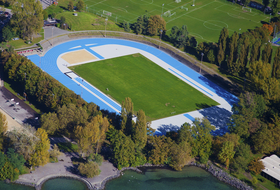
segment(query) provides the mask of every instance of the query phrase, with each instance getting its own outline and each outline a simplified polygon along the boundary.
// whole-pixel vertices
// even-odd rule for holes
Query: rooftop
[[[271,176],[280,181],[280,159],[279,157],[275,155],[271,155],[270,157],[266,157],[263,159],[260,160],[264,163],[265,169],[263,170],[262,171]]]

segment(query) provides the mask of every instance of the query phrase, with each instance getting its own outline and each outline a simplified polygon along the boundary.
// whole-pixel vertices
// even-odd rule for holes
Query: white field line
[[[110,107],[118,113],[121,111],[117,109],[103,99],[96,94],[94,93],[83,85],[81,85],[83,84],[74,79],[71,79],[74,81],[78,84],[83,87],[83,89],[87,90],[87,91],[96,97],[101,101]],[[105,96],[112,101],[121,107],[122,106],[113,100],[108,96],[102,92],[98,89],[94,87],[94,86],[87,82],[83,79],[84,81],[85,82],[96,90],[103,94]]]
[[[190,13],[197,10],[202,8],[215,2],[216,1],[213,1],[209,3],[202,6],[198,8],[192,9],[194,10],[189,11],[186,13],[180,16],[168,21],[167,23],[168,23],[178,18],[182,17],[182,16]]]

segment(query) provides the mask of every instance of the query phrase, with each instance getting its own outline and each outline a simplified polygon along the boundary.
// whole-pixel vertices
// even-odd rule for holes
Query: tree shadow
[[[67,171],[73,174],[79,175],[79,171],[78,171],[77,167],[73,166],[64,166],[66,170]]]
[[[213,106],[215,105],[209,105],[205,103],[196,103],[197,109],[203,109],[208,108]]]
[[[202,115],[208,119],[210,123],[216,127],[216,130],[211,132],[212,135],[217,136],[217,135],[219,136],[225,134],[227,131],[228,133],[228,128],[227,124],[228,124],[230,120],[230,116],[233,114],[231,112],[223,108],[221,108],[217,106],[214,106],[212,107],[200,110],[199,111]]]
[[[236,104],[238,102],[238,98],[232,94],[225,90],[221,87],[214,83],[208,79],[206,79],[210,76],[203,77],[205,76],[200,76],[199,78],[207,85],[213,89],[217,95],[221,97],[227,101],[230,105]],[[216,78],[220,80],[223,80],[225,83],[224,79],[220,79],[222,78],[216,75],[215,76],[214,78]],[[227,82],[228,84],[229,85],[230,82]],[[211,78],[213,78],[212,76]]]
[[[166,132],[174,131],[177,132],[180,128],[180,126],[175,125],[171,124],[167,125],[164,124],[160,126],[154,134],[155,135],[159,136],[166,135]]]

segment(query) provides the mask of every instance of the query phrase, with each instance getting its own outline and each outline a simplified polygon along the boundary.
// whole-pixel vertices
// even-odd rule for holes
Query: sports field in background
[[[131,98],[134,104],[134,110],[137,111],[140,109],[144,110],[150,121],[153,120],[191,111],[219,104],[203,94],[178,78],[170,73],[166,71],[156,64],[140,54],[135,54],[126,56],[89,63],[76,66],[70,68],[87,81],[100,90],[120,103],[127,97]]]
[[[239,31],[243,32],[249,29],[253,29],[257,26],[262,26],[261,21],[269,21],[269,15],[265,15],[260,11],[252,9],[252,12],[244,10],[243,11],[241,6],[232,3],[226,0],[195,0],[195,6],[193,6],[193,0],[183,0],[179,3],[176,3],[175,0],[85,0],[88,12],[96,13],[105,17],[107,17],[111,20],[121,22],[124,20],[131,23],[135,22],[140,15],[160,15],[165,12],[170,11],[171,16],[163,16],[167,23],[168,32],[175,24],[179,27],[186,24],[190,34],[197,37],[198,41],[210,41],[217,42],[220,32],[223,27],[227,27],[231,35],[235,31]]]

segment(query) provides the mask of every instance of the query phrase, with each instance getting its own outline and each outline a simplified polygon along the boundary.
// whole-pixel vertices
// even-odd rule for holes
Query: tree
[[[280,47],[278,47],[275,53],[275,55],[273,63],[272,73],[272,77],[276,77],[274,78],[279,79],[280,77]]]
[[[249,164],[248,169],[252,172],[257,175],[260,174],[263,169],[265,169],[265,168],[262,161],[258,158],[256,158],[252,160]]]
[[[149,162],[153,163],[151,164],[159,165],[163,164],[168,163],[169,160],[168,159],[170,155],[170,148],[173,144],[172,140],[170,138],[163,136],[153,136],[148,139],[148,146],[150,147],[148,152],[148,156]],[[171,164],[174,165],[176,164]]]
[[[267,6],[269,5],[270,1],[271,0],[262,0],[264,7],[264,13],[265,11]]]
[[[235,31],[231,38],[229,44],[229,52],[227,60],[227,66],[228,72],[234,75],[238,75],[239,71],[240,71],[240,67],[236,62],[238,54],[237,48],[238,44],[238,40],[239,36],[238,35]]]
[[[97,163],[95,162],[89,162],[87,163],[80,163],[78,169],[81,174],[82,175],[86,176],[88,178],[92,178],[99,175],[100,173],[99,167]]]
[[[234,156],[234,159],[232,160],[231,167],[235,170],[239,172],[243,172],[243,171],[247,170],[248,162],[249,164],[249,159],[251,154],[251,150],[249,145],[244,143],[241,143],[240,145],[236,147],[236,152]]]
[[[31,0],[19,0],[14,4],[12,8],[13,16],[10,21],[12,30],[14,34],[20,34],[20,37],[24,39],[32,39],[32,35],[35,33],[40,31],[43,26],[43,18],[44,20],[42,5],[40,1]]]
[[[43,19],[46,20],[48,19],[48,15],[49,16],[47,11],[45,10],[44,9],[42,13],[43,15]]]
[[[262,61],[265,63],[271,63],[272,52],[272,48],[270,43],[267,43],[263,51],[262,52]]]
[[[46,130],[47,133],[51,135],[53,135],[58,129],[59,131],[60,126],[59,124],[59,120],[56,113],[54,112],[48,112],[50,113],[46,113],[42,115],[40,119],[41,127],[42,129]]]
[[[73,11],[74,7],[73,1],[71,1],[73,0],[69,1],[68,8],[69,11]]]
[[[136,146],[137,147],[141,150],[142,149],[145,147],[147,140],[147,125],[146,118],[145,114],[143,110],[139,110],[137,114],[137,119],[135,127],[132,138],[133,139]]]
[[[54,159],[52,160],[57,160],[58,156],[62,155],[61,154],[61,151],[60,153],[58,146],[56,144],[52,147],[54,148],[50,151],[50,158]]]
[[[7,132],[7,137],[10,141],[13,146],[11,146],[15,149],[16,153],[23,155],[24,159],[28,161],[30,160],[32,154],[34,154],[36,145],[39,141],[39,139],[36,135],[35,136],[36,132],[35,128],[32,127],[27,125],[24,125],[22,130],[15,130]]]
[[[223,60],[224,62],[226,48],[228,39],[229,33],[227,28],[223,28],[221,31],[218,43],[218,49],[217,60],[219,64],[220,67]]]
[[[142,16],[139,16],[136,23],[135,24],[135,31],[137,35],[139,34],[143,34],[142,33],[144,29],[143,27],[144,25],[144,21]]]
[[[118,169],[120,169],[124,167],[128,167],[135,164],[135,145],[134,143],[129,136],[127,137],[123,132],[119,130],[111,129],[109,136],[108,134],[108,139],[109,139],[111,143],[110,145],[113,151],[112,156],[113,162],[117,165]]]
[[[13,34],[9,28],[9,26],[8,28],[7,26],[3,28],[2,31],[2,36],[4,41],[9,41],[13,38]]]
[[[121,130],[127,135],[131,135],[133,130],[133,124],[134,124],[132,119],[134,110],[132,100],[128,97],[124,99],[126,100],[122,102],[122,106],[121,117],[122,118],[121,125]]]
[[[253,45],[251,52],[250,56],[251,54],[250,61],[251,63],[255,62],[259,60],[259,56],[260,52],[261,43],[260,39],[257,39]]]
[[[123,21],[122,26],[126,32],[130,32],[130,23],[126,21]]]
[[[265,102],[262,96],[261,95],[257,95],[253,93],[246,92],[246,93],[240,95],[239,101],[237,105],[234,105],[232,109],[233,113],[232,117],[231,115],[231,120],[229,124],[229,128],[232,134],[233,133],[238,134],[241,138],[246,139],[250,137],[251,133],[254,133],[256,130],[254,125],[255,119],[258,119],[263,116],[264,112],[266,111],[266,107]]]
[[[169,164],[173,169],[181,171],[184,166],[189,162],[191,158],[190,153],[191,153],[191,149],[190,145],[186,142],[183,142],[179,144],[179,145],[175,143],[174,142],[170,148],[171,160]]]
[[[13,167],[19,169],[17,170],[22,171],[24,164],[26,161],[23,157],[23,156],[16,153],[15,154],[15,150],[11,148],[9,148],[7,152],[7,157],[9,161],[12,165]]]
[[[195,119],[194,123],[193,121],[192,132],[192,136],[194,139],[193,144],[190,145],[194,148],[192,148],[192,155],[193,157],[198,156],[200,157],[200,162],[202,163],[206,163],[211,153],[212,141],[212,136],[210,133],[211,131],[215,129],[206,118],[201,119]]]
[[[242,0],[242,2],[245,7],[249,4],[250,0]]]
[[[50,142],[47,134],[45,130],[41,128],[38,128],[37,133],[36,131],[36,136],[39,140],[40,139],[36,145],[35,150],[35,151],[30,157],[29,164],[33,166],[38,166],[47,164],[49,161],[49,151],[48,151],[50,147]]]
[[[279,0],[272,0],[272,4],[273,14],[274,15],[278,13],[280,9],[280,5]]]
[[[215,61],[215,57],[213,48],[212,50],[211,48],[207,54],[207,58],[210,62],[211,63],[213,64]]]
[[[81,12],[84,8],[85,4],[84,6],[84,1],[83,0],[79,0],[76,5],[77,9],[77,10]]]
[[[153,36],[155,35],[159,35],[161,30],[164,31],[166,30],[166,23],[164,19],[159,15],[153,15],[155,16],[151,16],[148,21],[147,31],[149,35]]]
[[[3,150],[3,144],[5,136],[6,133],[8,128],[8,124],[6,120],[6,116],[0,112],[0,150]]]
[[[234,143],[229,141],[226,141],[223,145],[221,150],[218,155],[219,160],[223,163],[225,163],[227,169],[229,167],[229,163],[232,158],[233,158],[235,153],[234,148]]]
[[[107,118],[104,118],[100,115],[96,115],[98,116],[93,117],[91,121],[84,126],[79,126],[75,127],[74,134],[83,156],[83,153],[90,153],[93,148],[95,149],[96,154],[97,154],[100,148],[106,137],[106,133],[108,129],[109,125]]]

